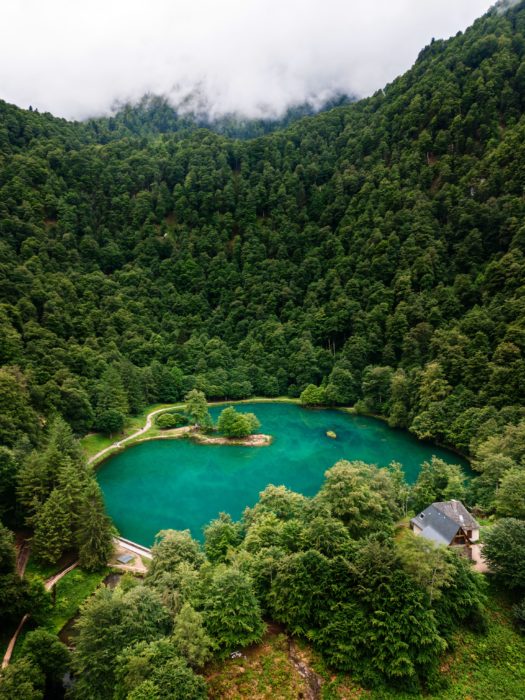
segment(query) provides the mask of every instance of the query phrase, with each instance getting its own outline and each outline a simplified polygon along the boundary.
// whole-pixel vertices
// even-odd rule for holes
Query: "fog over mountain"
[[[89,3],[74,3],[63,0],[3,0],[0,39],[0,97],[25,108],[31,105],[64,117],[79,118],[108,113],[117,102],[138,100],[145,93],[166,94],[175,105],[186,104],[190,110],[203,104],[212,117],[233,111],[247,117],[276,116],[289,106],[307,100],[319,105],[336,93],[365,97],[411,66],[422,46],[434,38],[444,38],[464,29],[493,4],[487,0],[377,0],[373,3],[360,0],[245,0],[151,0],[147,4],[138,0],[93,0]]]

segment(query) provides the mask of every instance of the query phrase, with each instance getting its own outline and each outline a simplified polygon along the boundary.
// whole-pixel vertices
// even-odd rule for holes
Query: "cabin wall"
[[[420,535],[422,531],[422,528],[419,528],[416,524],[411,522],[410,525],[410,527],[415,535]]]

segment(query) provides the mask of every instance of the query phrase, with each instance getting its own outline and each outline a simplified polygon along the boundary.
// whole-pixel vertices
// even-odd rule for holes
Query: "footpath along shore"
[[[116,441],[107,447],[88,458],[88,464],[98,463],[103,457],[117,451],[130,442],[141,442],[139,438],[152,428],[154,415],[183,407],[180,403],[168,407],[164,406],[149,413],[144,426],[132,434]],[[214,444],[252,446],[265,446],[271,444],[273,438],[267,435],[259,434],[237,439],[209,436],[196,432],[195,440],[202,444]],[[298,403],[297,400],[285,398],[270,399],[266,398],[256,398],[230,402],[226,401],[212,402],[208,406],[233,405],[241,405],[245,403]],[[193,426],[186,426],[169,430],[162,434],[144,438],[144,440],[178,438],[194,430]]]

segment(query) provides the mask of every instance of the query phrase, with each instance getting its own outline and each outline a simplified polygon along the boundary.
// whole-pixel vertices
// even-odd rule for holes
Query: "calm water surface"
[[[451,463],[459,463],[468,469],[466,461],[446,450],[420,442],[405,431],[393,430],[380,420],[353,416],[340,411],[305,409],[292,404],[262,404],[236,405],[237,410],[255,412],[261,422],[261,432],[273,435],[273,444],[265,447],[243,447],[196,444],[187,439],[149,441],[130,448],[105,462],[97,472],[108,510],[122,536],[149,547],[160,529],[190,529],[194,537],[202,540],[202,528],[223,510],[238,520],[246,506],[253,506],[258,499],[258,495],[268,484],[283,485],[307,496],[313,496],[322,484],[324,472],[340,459],[359,460],[385,467],[393,460],[402,462],[409,483],[416,480],[422,462],[435,455]],[[337,440],[326,437],[326,430],[336,431]],[[225,406],[210,411],[215,419]]]

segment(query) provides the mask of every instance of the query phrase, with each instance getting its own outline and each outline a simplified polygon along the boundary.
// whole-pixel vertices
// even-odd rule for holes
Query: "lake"
[[[222,511],[238,520],[246,506],[252,506],[257,502],[259,493],[269,484],[282,485],[308,496],[316,494],[323,481],[325,471],[340,459],[359,460],[385,467],[393,460],[402,463],[408,482],[416,481],[422,462],[435,455],[451,463],[461,464],[468,472],[468,463],[460,457],[446,450],[419,441],[407,432],[389,428],[386,423],[376,419],[352,415],[338,410],[308,409],[292,404],[269,403],[237,404],[237,411],[255,412],[261,423],[261,432],[273,435],[273,444],[263,447],[200,445],[188,439],[147,441],[136,445],[107,460],[97,471],[97,477],[103,492],[108,513],[113,519],[122,536],[145,546],[152,546],[155,534],[162,529],[189,529],[195,538],[202,540],[202,528]],[[219,406],[210,411],[215,420],[224,406]],[[326,436],[327,429],[338,434],[335,440]]]

